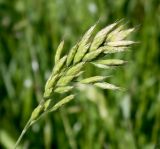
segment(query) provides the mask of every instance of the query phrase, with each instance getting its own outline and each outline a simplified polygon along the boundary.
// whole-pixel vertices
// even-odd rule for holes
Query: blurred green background
[[[112,76],[109,82],[126,88],[125,92],[102,90],[95,88],[80,88],[76,93],[76,98],[70,103],[62,109],[43,118],[29,130],[22,140],[20,148],[28,149],[49,149],[53,148],[58,149],[126,149],[154,149],[155,145],[160,143],[160,45],[160,2],[156,0],[61,0],[0,0],[0,148],[12,148],[21,132],[31,113],[42,97],[43,93],[43,88],[54,64],[54,57],[55,51],[60,41],[64,39],[66,52],[76,43],[88,28],[100,19],[99,29],[117,20],[124,18],[128,22],[127,27],[139,26],[137,31],[133,34],[132,39],[140,41],[139,45],[133,47],[131,51],[118,55],[113,56],[115,57],[122,58],[129,61],[129,64],[121,68],[110,70],[101,70],[89,65],[85,70],[84,76],[92,76],[97,74],[106,75],[111,74]]]

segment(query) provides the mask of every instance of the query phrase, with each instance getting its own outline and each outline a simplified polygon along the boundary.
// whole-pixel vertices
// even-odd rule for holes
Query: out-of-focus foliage
[[[128,60],[129,64],[116,70],[107,70],[95,69],[95,67],[90,65],[85,68],[84,76],[91,76],[99,74],[104,75],[112,75],[110,82],[126,88],[125,92],[117,91],[111,91],[101,90],[97,88],[80,86],[74,100],[62,109],[45,117],[32,127],[25,136],[20,147],[33,149],[44,148],[56,148],[60,149],[67,148],[99,149],[103,148],[116,149],[125,149],[123,148],[135,149],[139,148],[152,149],[160,143],[160,48],[159,44],[160,40],[160,3],[156,0],[147,0],[149,1],[138,0],[75,0],[0,0],[0,148],[12,148],[29,117],[32,111],[36,106],[42,97],[45,83],[53,67],[55,50],[62,39],[65,40],[66,53],[71,48],[86,30],[100,18],[100,28],[122,18],[129,22],[126,26],[133,27],[138,26],[138,31],[133,35],[134,40],[140,41],[139,45],[135,46],[128,53],[113,55],[114,58],[122,58]]]

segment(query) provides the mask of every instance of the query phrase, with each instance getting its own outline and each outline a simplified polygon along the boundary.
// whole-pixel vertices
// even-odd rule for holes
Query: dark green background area
[[[133,47],[129,52],[112,56],[115,58],[120,58],[129,61],[128,65],[116,69],[106,70],[97,69],[89,64],[86,68],[83,77],[98,75],[113,75],[108,81],[119,86],[126,88],[126,91],[108,91],[95,88],[91,88],[76,90],[76,98],[62,109],[43,118],[29,130],[22,140],[20,148],[39,149],[48,149],[52,148],[59,149],[121,149],[153,149],[156,144],[160,144],[160,45],[160,2],[155,0],[57,0],[0,0],[0,148],[12,148],[21,132],[32,111],[37,105],[42,97],[45,83],[54,65],[54,55],[57,47],[61,40],[65,39],[65,49],[63,54],[68,52],[73,45],[80,39],[86,30],[98,20],[100,19],[98,30],[120,19],[124,18],[124,22],[128,22],[126,27],[136,27],[136,32],[130,37],[141,43]],[[58,94],[54,100],[58,98]]]

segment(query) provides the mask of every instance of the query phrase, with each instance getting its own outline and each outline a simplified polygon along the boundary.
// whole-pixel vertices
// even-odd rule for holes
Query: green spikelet
[[[55,58],[55,65],[60,59],[61,55],[64,45],[64,41],[62,41],[59,45],[56,51]]]

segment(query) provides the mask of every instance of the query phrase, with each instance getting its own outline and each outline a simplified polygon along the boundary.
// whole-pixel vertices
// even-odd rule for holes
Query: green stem
[[[31,119],[29,119],[23,130],[20,135],[17,141],[16,142],[15,147],[14,145],[14,149],[16,149],[17,148],[19,144],[22,139],[22,138],[31,125]]]

